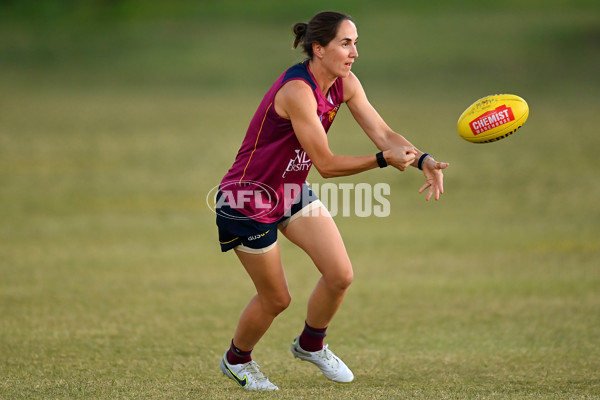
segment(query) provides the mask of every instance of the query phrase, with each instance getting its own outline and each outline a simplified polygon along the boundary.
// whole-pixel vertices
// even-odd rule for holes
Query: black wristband
[[[419,158],[418,165],[418,169],[421,170],[422,170],[422,165],[424,161],[424,160],[427,156],[431,156],[429,155],[431,154],[425,153]]]
[[[388,165],[383,155],[383,152],[380,152],[376,154],[376,156],[377,162],[380,168],[383,168],[388,166]]]

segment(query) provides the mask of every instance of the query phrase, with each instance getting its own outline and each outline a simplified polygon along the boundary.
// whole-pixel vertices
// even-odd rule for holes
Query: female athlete
[[[324,178],[352,175],[375,168],[390,165],[402,171],[411,166],[421,169],[426,180],[419,193],[427,190],[426,199],[439,198],[443,190],[443,171],[449,163],[435,161],[433,157],[415,148],[409,141],[389,127],[370,104],[358,79],[350,70],[357,57],[357,29],[351,17],[337,12],[323,12],[314,16],[309,23],[298,23],[292,28],[295,35],[294,49],[300,44],[308,57],[305,61],[289,68],[278,78],[262,100],[251,122],[233,165],[221,182],[217,199],[217,223],[222,251],[233,249],[255,285],[256,293],[242,312],[230,345],[220,363],[222,373],[247,390],[277,390],[252,359],[251,352],[270,326],[276,316],[288,307],[291,300],[277,242],[278,231],[308,254],[321,275],[309,299],[304,327],[291,346],[292,356],[314,363],[328,379],[337,382],[351,382],[354,378],[352,371],[323,342],[327,328],[335,315],[353,278],[353,269],[342,239],[333,219],[305,182],[310,168],[313,164]],[[347,105],[354,118],[380,152],[372,155],[350,156],[335,154],[329,148],[326,134],[342,102]]]

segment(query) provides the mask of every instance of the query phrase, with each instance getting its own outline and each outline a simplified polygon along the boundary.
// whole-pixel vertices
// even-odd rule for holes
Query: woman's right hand
[[[399,146],[387,150],[383,152],[384,157],[389,165],[393,166],[401,171],[403,171],[409,166],[414,163],[417,154],[417,150],[411,146]]]

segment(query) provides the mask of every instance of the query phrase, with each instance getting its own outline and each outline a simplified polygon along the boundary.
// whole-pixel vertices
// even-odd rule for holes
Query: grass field
[[[353,68],[385,120],[420,148],[453,165],[447,170],[443,200],[427,203],[417,192],[423,177],[415,171],[376,170],[330,182],[390,183],[391,216],[384,218],[335,217],[355,267],[355,281],[328,334],[329,344],[356,373],[354,384],[331,384],[309,365],[294,361],[287,346],[302,328],[306,301],[318,276],[308,258],[283,239],[281,245],[293,301],[255,349],[254,356],[280,393],[245,393],[223,377],[217,365],[230,340],[240,311],[254,290],[234,255],[219,253],[213,215],[204,199],[230,165],[258,101],[276,76],[303,56],[291,50],[290,26],[325,7],[312,0],[293,7],[277,2],[175,2],[153,8],[132,0],[71,9],[59,2],[3,4],[0,23],[0,399],[191,399],[195,398],[360,399],[600,399],[600,202],[598,112],[600,108],[600,8],[594,2],[530,1],[485,6],[478,2],[373,2],[333,2],[331,7],[349,12],[358,21],[360,57]],[[471,145],[457,137],[455,123],[462,110],[478,97],[497,92],[516,93],[527,99],[532,110],[528,123],[510,139],[487,145]],[[352,120],[348,109],[342,109],[329,135],[332,150],[346,154],[371,154],[376,150]],[[327,183],[313,170],[310,180]]]

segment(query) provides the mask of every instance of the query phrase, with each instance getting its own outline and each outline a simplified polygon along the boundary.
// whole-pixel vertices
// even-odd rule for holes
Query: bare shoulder
[[[279,90],[277,94],[283,97],[291,97],[308,95],[312,95],[312,90],[309,84],[299,79],[294,79],[285,83]]]
[[[364,94],[362,86],[359,80],[354,73],[350,72],[348,77],[343,78],[344,102],[348,102],[356,96]]]
[[[307,107],[315,110],[317,106],[311,87],[304,81],[295,79],[287,82],[281,87],[275,96],[274,103],[275,111],[282,117],[286,119],[290,119],[290,113],[295,110]]]

